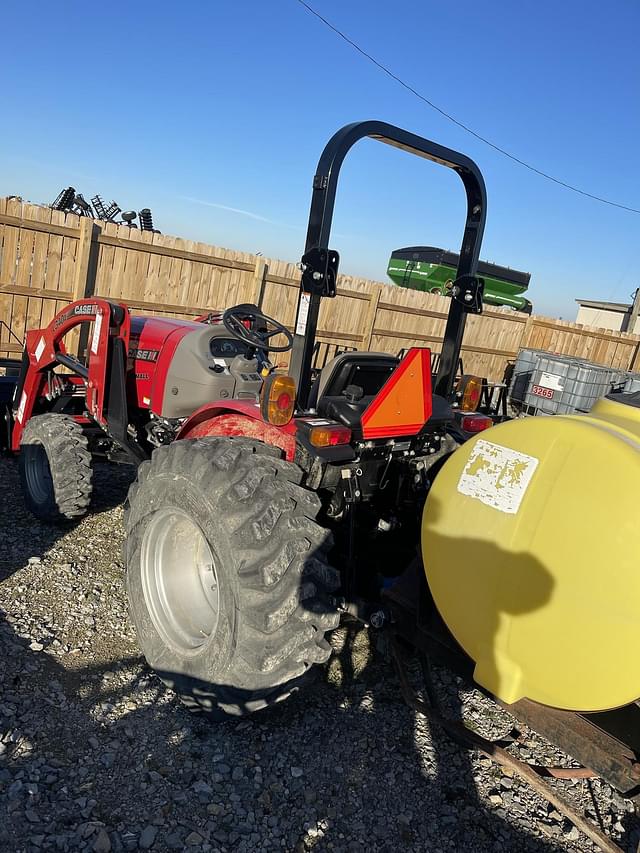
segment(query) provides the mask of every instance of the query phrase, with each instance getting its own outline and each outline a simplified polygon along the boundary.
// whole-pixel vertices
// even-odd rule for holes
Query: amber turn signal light
[[[264,380],[260,396],[260,406],[261,414],[264,420],[276,426],[284,426],[290,421],[293,415],[295,404],[295,383],[291,376],[272,374]]]
[[[457,387],[457,395],[459,399],[459,409],[463,412],[472,412],[476,411],[480,403],[483,383],[483,381],[480,377],[469,375],[465,375],[460,380]]]

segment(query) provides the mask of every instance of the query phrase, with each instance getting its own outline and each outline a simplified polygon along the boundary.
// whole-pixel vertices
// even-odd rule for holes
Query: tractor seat
[[[315,409],[319,415],[338,421],[357,431],[362,414],[382,387],[399,362],[398,358],[387,353],[349,352],[338,356],[325,365],[311,389],[308,403],[309,409]]]

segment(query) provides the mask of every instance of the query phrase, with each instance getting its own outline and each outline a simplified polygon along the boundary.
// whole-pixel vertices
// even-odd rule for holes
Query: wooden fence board
[[[2,229],[2,253],[0,261],[0,281],[12,285],[16,284],[16,269],[19,234],[19,227],[14,224],[3,224]],[[3,293],[0,297],[0,318],[8,327],[0,326],[0,342],[11,341],[9,328],[13,328],[14,323],[12,310],[13,304],[13,295]],[[0,214],[8,215],[13,208],[10,200],[3,199],[1,203]]]
[[[46,231],[36,230],[34,240],[33,262],[31,272],[30,288],[32,297],[29,301],[27,312],[27,328],[36,328],[48,325],[55,315],[51,299],[37,298],[42,295],[39,291],[46,291],[46,278],[49,235]],[[41,206],[35,206],[32,212],[33,218],[44,226],[51,224],[51,210]]]
[[[141,231],[112,223],[94,222],[92,262],[86,269],[86,292],[127,302],[131,307],[144,313],[192,317],[237,303],[257,300],[262,293],[262,308],[293,330],[298,298],[300,272],[295,264],[277,259],[262,259],[250,254],[167,235]],[[84,272],[87,258],[81,251],[81,218],[16,200],[0,199],[0,317],[21,338],[25,330],[49,323],[57,311],[70,301]],[[448,298],[341,274],[335,300],[323,300],[319,320],[320,358],[334,354],[337,347],[354,347],[395,353],[411,345],[428,346],[439,352],[449,306]],[[640,369],[640,337],[538,316],[529,316],[488,305],[481,316],[469,315],[467,321],[462,353],[465,370],[500,380],[506,364],[523,347],[539,348],[588,359],[623,369]],[[0,328],[0,353],[16,352],[17,343]]]

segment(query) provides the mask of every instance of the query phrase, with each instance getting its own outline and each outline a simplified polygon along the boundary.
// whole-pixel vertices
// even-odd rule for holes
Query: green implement
[[[436,247],[418,246],[398,249],[393,252],[388,265],[387,274],[395,284],[404,287],[448,296],[455,278],[460,255]],[[522,295],[527,290],[530,280],[530,274],[491,263],[480,261],[478,265],[478,275],[482,277],[485,283],[483,301],[488,304],[511,307],[519,311],[530,314],[532,310],[532,303]]]

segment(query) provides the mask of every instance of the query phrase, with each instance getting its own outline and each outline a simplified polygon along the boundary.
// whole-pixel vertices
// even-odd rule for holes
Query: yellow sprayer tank
[[[524,418],[497,425],[459,448],[439,472],[428,498],[423,515],[422,546],[426,576],[437,607],[453,636],[475,662],[475,680],[507,704],[525,697],[556,708],[596,712],[620,706],[640,698],[640,407],[604,398],[586,415]]]

